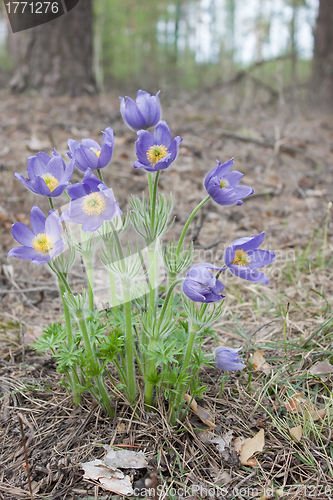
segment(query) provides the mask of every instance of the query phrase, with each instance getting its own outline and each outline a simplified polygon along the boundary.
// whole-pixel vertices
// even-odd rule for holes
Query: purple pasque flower
[[[220,270],[222,269],[209,264],[197,264],[191,268],[184,279],[182,288],[185,295],[195,302],[211,303],[221,300],[225,297],[222,293],[225,287],[225,285],[217,279],[211,272],[211,270]]]
[[[51,157],[47,154],[43,152],[39,152],[34,156],[28,158],[27,171],[28,178],[26,178],[20,174],[15,173],[14,177],[18,179],[35,194],[51,197],[57,197],[61,195],[69,184],[74,168],[74,161],[70,161],[67,166],[61,156],[53,149],[53,156]]]
[[[242,238],[236,240],[225,250],[224,260],[226,265],[234,275],[244,279],[269,285],[270,283],[268,277],[262,272],[257,270],[271,263],[275,260],[275,254],[271,251],[258,249],[265,237],[265,233],[263,231],[261,234]]]
[[[102,225],[105,220],[110,220],[117,216],[121,216],[122,212],[114,198],[112,191],[104,184],[88,169],[84,175],[83,182],[74,184],[69,187],[68,193],[71,198],[70,205],[67,211],[63,213],[61,219],[65,221],[82,224],[82,230],[88,232],[92,232],[96,230]]]
[[[254,193],[254,191],[251,187],[245,186],[238,186],[238,185],[244,174],[240,172],[236,171],[229,172],[233,164],[234,160],[233,158],[223,164],[217,160],[217,164],[207,175],[204,182],[205,189],[214,201],[223,206],[235,204],[240,205],[244,203],[240,200]]]
[[[101,146],[95,141],[91,139],[82,139],[81,143],[75,140],[69,139],[68,142],[68,146],[70,150],[67,154],[71,159],[73,158],[77,167],[84,172],[88,169],[92,170],[101,169],[108,165],[112,158],[114,146],[114,134],[112,128],[106,128],[103,132],[103,137]]]
[[[247,366],[242,363],[238,354],[241,349],[235,349],[221,346],[216,348],[214,352],[216,364],[218,368],[225,371],[229,371],[242,370]]]
[[[62,229],[60,219],[54,210],[49,211],[48,217],[45,216],[38,206],[33,206],[31,212],[31,224],[32,230],[24,224],[20,222],[14,223],[11,229],[13,236],[22,246],[11,249],[8,254],[8,257],[15,257],[26,260],[31,260],[31,262],[38,265],[50,261],[50,259],[61,253],[64,247],[64,243],[61,237]]]
[[[154,97],[145,91],[139,90],[137,94],[136,103],[131,98],[126,96],[126,100],[122,97],[120,97],[120,110],[125,123],[132,129],[136,131],[154,126],[161,120],[161,109],[158,93]]]
[[[156,127],[153,134],[145,130],[137,131],[138,139],[135,144],[136,152],[138,159],[134,164],[134,168],[142,168],[149,172],[153,172],[165,169],[174,161],[177,155],[179,146],[182,141],[182,138],[178,136],[172,140],[170,129],[165,121],[160,121]]]

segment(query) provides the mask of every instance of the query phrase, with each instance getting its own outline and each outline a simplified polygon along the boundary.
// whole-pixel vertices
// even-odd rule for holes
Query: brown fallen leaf
[[[326,409],[318,409],[310,400],[305,398],[304,394],[301,392],[297,392],[287,401],[283,404],[288,412],[299,413],[303,415],[306,419],[312,418],[313,421],[316,421],[325,417],[326,413]]]
[[[323,360],[325,361],[318,362],[314,365],[313,365],[309,371],[311,374],[316,375],[323,375],[328,374],[333,372],[333,367],[327,359]]]
[[[301,439],[302,435],[302,426],[300,425],[296,427],[294,427],[289,429],[290,434],[298,443]]]
[[[284,405],[287,411],[292,412],[298,412],[300,408],[300,404],[306,402],[306,398],[302,392],[297,392],[284,403]]]
[[[242,452],[241,451],[242,446],[245,440],[245,438],[241,436],[234,439],[233,444],[234,450],[238,453]]]
[[[203,408],[199,406],[195,400],[188,394],[184,394],[184,398],[188,405],[190,402],[190,407],[195,414],[211,429],[208,430],[215,429],[216,425],[212,422],[212,418],[210,414]]]
[[[148,467],[148,463],[143,452],[141,451],[138,452],[126,450],[115,450],[105,444],[104,448],[107,452],[107,454],[104,458],[104,463],[109,467],[127,469],[137,469],[144,468]]]
[[[251,456],[255,453],[263,450],[265,444],[264,433],[264,429],[260,429],[260,431],[252,438],[246,438],[241,448],[240,455],[240,460],[243,465],[257,466],[257,461],[253,459],[249,460]]]
[[[272,370],[272,367],[267,363],[266,359],[262,350],[258,350],[251,356],[250,361],[251,365],[252,364],[254,371],[261,371],[265,373],[267,375],[269,375]]]

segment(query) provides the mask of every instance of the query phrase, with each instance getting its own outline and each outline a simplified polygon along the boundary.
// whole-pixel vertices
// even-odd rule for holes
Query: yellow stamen
[[[90,148],[91,150],[92,151],[96,154],[99,159],[101,152],[101,151],[95,148]]]
[[[84,197],[84,202],[83,200],[82,207],[84,212],[89,215],[98,215],[104,212],[104,211],[106,207],[106,200],[104,195],[100,193],[94,192]]]
[[[54,245],[53,238],[50,236],[44,233],[39,233],[32,241],[32,245],[34,249],[35,250],[40,253],[47,253],[52,249]]]
[[[220,181],[220,187],[221,189],[229,186],[229,184],[228,180],[227,180],[223,178],[221,178]]]
[[[149,162],[154,165],[160,160],[169,154],[169,152],[165,146],[163,145],[155,145],[151,147],[148,150],[146,155]]]
[[[241,249],[237,249],[235,253],[235,256],[232,262],[233,265],[247,266],[250,263],[251,259],[246,251],[245,251]]]
[[[50,190],[50,192],[53,192],[55,188],[59,185],[59,181],[52,175],[48,173],[43,175],[42,176],[42,177]]]

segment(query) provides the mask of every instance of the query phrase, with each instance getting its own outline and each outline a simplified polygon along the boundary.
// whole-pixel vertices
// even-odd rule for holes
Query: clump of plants
[[[173,138],[167,123],[162,120],[159,97],[140,90],[135,101],[130,98],[120,98],[122,115],[127,125],[138,133],[135,148],[137,159],[133,166],[147,171],[149,197],[131,196],[131,209],[124,214],[120,208],[112,190],[103,182],[103,171],[111,161],[114,148],[114,134],[110,127],[104,131],[101,145],[92,139],[68,140],[68,163],[54,150],[51,158],[43,151],[28,159],[27,178],[19,174],[14,176],[36,195],[49,197],[50,211],[46,216],[37,205],[31,208],[31,229],[18,221],[12,227],[12,235],[22,245],[12,249],[7,256],[28,260],[37,265],[46,264],[57,279],[63,305],[64,323],[50,324],[35,346],[39,351],[51,352],[56,359],[58,371],[63,374],[63,381],[75,404],[79,404],[82,393],[88,391],[111,417],[114,412],[114,403],[106,383],[107,378],[119,391],[123,391],[130,404],[135,405],[140,391],[144,392],[146,408],[151,410],[160,395],[167,401],[169,421],[172,425],[185,414],[184,395],[190,392],[192,399],[200,396],[205,389],[200,382],[200,366],[211,365],[226,371],[245,369],[238,350],[221,345],[212,353],[206,351],[202,344],[212,332],[213,323],[222,315],[225,286],[221,280],[226,270],[243,279],[268,285],[270,280],[259,269],[271,263],[275,257],[273,252],[260,249],[265,234],[245,236],[234,241],[226,249],[222,268],[206,262],[193,265],[193,245],[185,243],[186,234],[195,215],[210,198],[220,206],[242,205],[242,199],[253,194],[253,188],[239,184],[244,174],[232,169],[233,159],[223,163],[219,161],[206,175],[204,185],[207,195],[190,214],[178,240],[163,244],[163,237],[171,225],[172,197],[168,199],[158,191],[159,176],[165,175],[176,159],[182,137]],[[68,278],[77,255],[84,260],[88,286],[79,293],[73,291]],[[102,301],[98,299],[94,285],[94,274],[101,276],[105,290]],[[82,181],[72,185],[70,181],[75,167],[83,173]],[[54,202],[64,194],[68,197],[68,205],[55,207]],[[153,134],[148,129],[155,126]]]

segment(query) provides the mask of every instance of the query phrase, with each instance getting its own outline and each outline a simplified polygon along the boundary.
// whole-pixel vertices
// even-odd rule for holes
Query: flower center
[[[227,179],[221,178],[220,181],[220,187],[221,189],[229,186],[229,183]]]
[[[251,259],[246,251],[245,251],[241,249],[237,249],[235,253],[234,260],[233,258],[232,264],[235,265],[246,266],[250,263]]]
[[[168,149],[163,145],[155,145],[151,147],[148,150],[146,155],[149,162],[154,165],[160,160],[169,154]]]
[[[92,148],[94,147],[90,148],[91,150],[92,151],[96,154],[99,159],[101,152],[101,151],[96,148]]]
[[[106,207],[106,202],[105,197],[100,193],[94,192],[84,197],[84,202],[83,200],[82,207],[84,212],[89,215],[98,215],[104,212],[104,211]]]
[[[39,233],[32,241],[32,245],[35,251],[39,252],[40,253],[47,253],[52,249],[54,245],[53,238],[50,236],[44,233]]]
[[[42,176],[42,177],[50,190],[50,192],[53,192],[55,188],[59,185],[59,181],[52,175],[48,173],[43,175]]]

